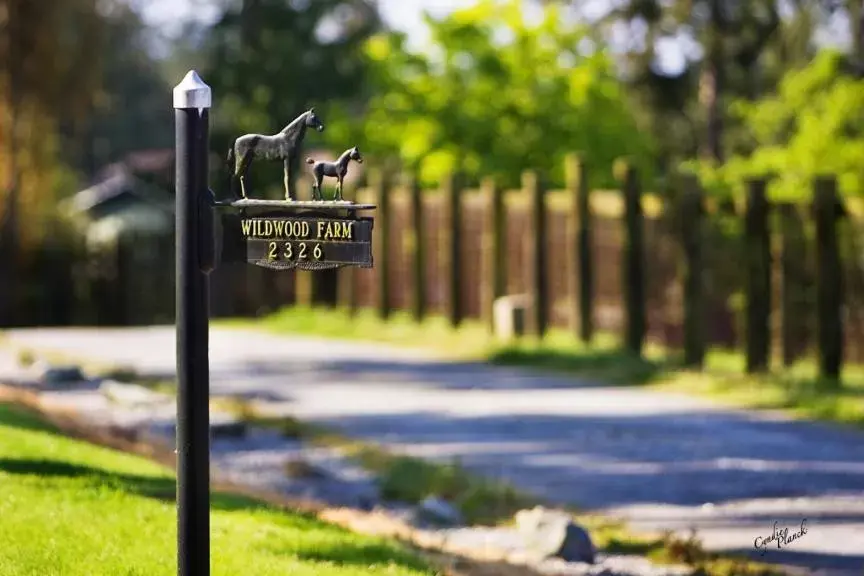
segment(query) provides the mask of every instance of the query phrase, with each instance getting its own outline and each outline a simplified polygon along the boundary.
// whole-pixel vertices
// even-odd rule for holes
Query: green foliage
[[[234,129],[242,131],[266,131],[274,121],[280,129],[310,105],[322,105],[326,100],[350,97],[356,94],[364,72],[363,62],[356,53],[364,40],[378,25],[377,13],[364,0],[325,0],[303,3],[287,3],[281,0],[261,0],[241,9],[229,8],[210,32],[209,47],[212,57],[206,76],[214,91],[220,95],[220,117],[230,118]],[[348,10],[349,21],[330,38],[324,39],[321,29],[325,22],[344,10]]]
[[[64,144],[59,136],[63,130],[74,132],[87,119],[102,80],[99,74],[103,55],[107,17],[100,13],[94,0],[47,0],[37,3],[24,0],[6,0],[0,3],[0,20],[3,24],[3,37],[0,43],[0,114],[3,118],[0,146],[0,235],[15,239],[0,246],[3,269],[0,274],[17,274],[4,268],[23,259],[17,252],[19,246],[25,250],[34,248],[57,198],[75,189],[77,179],[64,163]],[[8,196],[13,196],[16,211],[5,214],[11,203]]]
[[[687,165],[699,174],[705,188],[716,194],[740,193],[747,179],[753,177],[770,177],[769,194],[772,199],[797,199],[811,196],[813,177],[822,174],[836,174],[841,193],[850,196],[864,192],[860,162],[864,152],[864,81],[844,74],[841,69],[842,57],[838,52],[822,51],[808,66],[790,72],[783,78],[777,94],[754,102],[738,102],[731,109],[747,126],[754,150],[751,154],[734,156],[722,167],[693,162]]]
[[[620,154],[646,160],[651,145],[638,131],[605,50],[580,50],[590,39],[588,29],[567,23],[555,5],[545,6],[540,23],[528,23],[522,12],[521,2],[482,0],[471,8],[461,9],[440,20],[425,18],[434,48],[422,53],[409,50],[405,34],[392,32],[376,36],[366,44],[375,95],[362,122],[341,129],[366,145],[371,156],[387,156],[410,168],[417,168],[424,184],[437,183],[446,172],[459,169],[475,181],[480,176],[495,176],[503,186],[518,186],[521,171],[530,168],[547,172],[558,185],[563,181],[563,157],[568,151],[581,150],[597,186],[612,186],[611,164]]]
[[[814,42],[817,31],[836,33],[838,25],[848,26],[854,38],[859,36],[860,2],[844,0],[847,9],[834,13],[841,3],[836,0],[817,0],[786,2],[774,0],[751,0],[747,2],[727,2],[712,0],[622,0],[615,2],[598,3],[607,6],[584,11],[583,17],[595,19],[597,29],[614,36],[629,35],[633,40],[623,44],[623,77],[641,124],[655,137],[658,164],[664,168],[699,154],[721,160],[746,150],[746,130],[739,117],[728,113],[729,103],[740,98],[753,100],[775,92],[786,71],[807,63],[815,53]],[[558,0],[579,11],[583,2]],[[698,44],[698,50],[692,50],[693,43]]]

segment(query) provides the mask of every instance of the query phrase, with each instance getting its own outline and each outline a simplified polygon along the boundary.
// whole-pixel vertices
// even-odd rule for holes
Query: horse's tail
[[[307,157],[305,161],[308,164],[315,164],[316,161],[312,158],[311,157]]]
[[[235,162],[235,151],[233,145],[229,149],[226,160],[228,167],[228,190],[236,196],[235,183],[235,169],[236,171]]]

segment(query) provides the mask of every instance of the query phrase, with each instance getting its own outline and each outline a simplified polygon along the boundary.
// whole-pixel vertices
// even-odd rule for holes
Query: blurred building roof
[[[97,171],[94,185],[119,173],[124,172],[147,177],[152,176],[163,179],[167,178],[169,183],[173,173],[175,153],[173,149],[165,148],[161,149],[147,149],[135,151],[128,154],[120,161],[105,166]]]
[[[123,161],[111,164],[100,170],[94,184],[80,191],[62,203],[60,208],[83,225],[89,243],[103,243],[117,237],[125,231],[140,233],[170,234],[173,228],[174,206],[172,190],[163,183],[173,172],[174,155],[172,150],[143,150],[128,155]]]
[[[80,191],[68,200],[67,206],[72,212],[81,214],[86,213],[92,218],[98,218],[106,212],[112,212],[121,205],[132,203],[140,203],[149,204],[164,209],[168,215],[172,212],[172,198],[168,192],[142,180],[125,170],[118,170],[112,175],[90,187]]]
[[[174,225],[173,219],[162,210],[150,205],[129,205],[123,209],[103,216],[88,223],[85,234],[87,245],[91,247],[115,243],[126,231],[139,235],[169,236],[172,232]]]

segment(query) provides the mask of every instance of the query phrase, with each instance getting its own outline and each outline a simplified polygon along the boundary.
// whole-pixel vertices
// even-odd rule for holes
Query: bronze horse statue
[[[291,200],[293,184],[291,180],[291,174],[299,168],[298,162],[300,149],[307,128],[313,128],[320,132],[324,130],[324,125],[315,114],[314,107],[310,109],[299,116],[278,133],[274,135],[247,134],[237,138],[228,153],[228,163],[233,165],[232,188],[235,180],[239,178],[242,198],[247,198],[245,183],[246,176],[253,159],[260,158],[271,160],[284,160],[284,181],[286,200]]]
[[[316,161],[309,157],[305,162],[312,165],[312,171],[315,181],[313,185],[313,200],[323,200],[321,187],[324,176],[332,177],[337,179],[337,184],[335,200],[342,200],[342,189],[344,177],[347,175],[348,164],[353,160],[359,163],[363,163],[363,159],[358,148],[355,146],[342,153],[336,161],[332,162]]]

